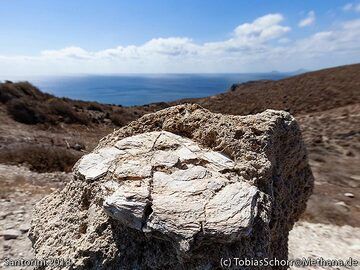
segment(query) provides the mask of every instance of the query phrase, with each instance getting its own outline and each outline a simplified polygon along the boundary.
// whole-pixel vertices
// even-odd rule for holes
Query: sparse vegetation
[[[80,157],[81,157],[82,153],[63,148],[50,146],[32,145],[19,145],[19,147],[10,149],[2,149],[0,156],[0,163],[7,164],[22,164],[28,166],[31,170],[39,172],[46,172],[61,171],[70,172],[73,166]]]
[[[7,102],[6,106],[8,114],[16,121],[27,124],[34,124],[43,123],[47,120],[48,116],[48,115],[44,110],[43,106],[41,105],[36,104],[36,102],[20,98],[18,99],[12,99]]]
[[[243,115],[259,113],[267,109],[285,110],[294,115],[323,111],[360,102],[359,87],[360,64],[354,64],[340,67],[321,70],[320,71],[310,72],[276,81],[266,80],[252,81],[234,85],[230,87],[229,91],[212,97],[189,99],[185,99],[171,103],[172,105],[186,103],[196,103],[214,112],[239,115]]]
[[[309,153],[311,165],[316,178],[321,181],[321,185],[315,185],[315,192],[310,200],[305,219],[325,223],[331,222],[340,225],[349,224],[357,227],[359,223],[359,197],[351,198],[343,196],[359,186],[359,167],[360,149],[359,145],[360,109],[359,80],[360,64],[323,70],[304,74],[278,81],[261,81],[234,85],[231,91],[208,98],[182,100],[169,103],[157,103],[141,106],[127,107],[60,98],[40,92],[37,88],[26,82],[13,83],[9,82],[0,83],[0,163],[13,164],[25,164],[33,170],[43,172],[62,170],[69,171],[78,158],[86,152],[91,152],[100,139],[110,133],[115,128],[123,126],[147,113],[153,112],[180,103],[197,103],[211,111],[227,114],[243,114],[256,113],[269,108],[276,109],[289,109],[301,126],[303,136]],[[344,211],[343,207],[335,204],[336,201],[344,201],[348,210]],[[234,136],[239,137],[244,135],[240,129]],[[14,119],[19,122],[28,122],[28,125],[14,123]]]
[[[70,105],[66,102],[60,99],[56,99],[55,98],[48,100],[46,104],[49,110],[49,115],[54,116],[52,117],[57,116],[57,119],[50,119],[53,121],[49,121],[55,124],[58,122],[63,122],[71,124],[72,123],[77,123],[86,125],[90,122],[90,118],[84,113],[80,112],[78,112]]]
[[[59,98],[49,94],[41,92],[39,89],[27,82],[20,82],[14,83],[9,81],[0,84],[0,103],[5,104],[8,114],[16,121],[26,124],[33,125],[37,124],[56,125],[61,123],[72,124],[77,124],[89,126],[91,123],[98,124],[112,124],[120,127],[125,125],[129,122],[149,112],[155,111],[170,106],[165,103],[154,104],[141,107],[129,107],[125,109],[121,106],[117,105],[110,105],[100,104],[96,102],[89,102],[73,100],[66,98]]]

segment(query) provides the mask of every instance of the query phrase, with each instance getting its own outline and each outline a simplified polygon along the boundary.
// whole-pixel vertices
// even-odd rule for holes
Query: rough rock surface
[[[230,116],[212,113],[196,105],[181,105],[147,115],[102,139],[94,151],[80,159],[74,168],[74,179],[61,191],[55,192],[39,202],[35,208],[30,233],[37,258],[58,257],[71,260],[72,264],[63,268],[79,269],[214,269],[220,266],[221,258],[243,257],[252,258],[287,258],[288,253],[287,244],[289,231],[304,210],[313,186],[313,178],[307,162],[306,152],[297,123],[287,112],[268,110],[260,114],[248,116]]]

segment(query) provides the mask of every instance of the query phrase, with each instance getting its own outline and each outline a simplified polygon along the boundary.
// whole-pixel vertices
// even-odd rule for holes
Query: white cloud
[[[89,59],[91,56],[91,54],[85,50],[81,48],[73,46],[69,47],[68,47],[58,50],[46,50],[42,52],[40,54],[46,58],[62,58],[66,57],[80,59]]]
[[[360,3],[346,3],[348,4],[344,5],[342,9],[345,11],[351,11],[360,12]]]
[[[200,47],[200,53],[213,54],[213,53],[232,52],[232,53],[239,52],[245,52],[257,51],[261,48],[265,46],[270,41],[281,37],[291,30],[291,28],[287,26],[279,25],[283,20],[283,16],[280,14],[269,14],[259,18],[255,20],[251,23],[246,23],[242,24],[235,28],[233,32],[232,38],[223,41],[217,42],[209,42]]]
[[[345,11],[349,11],[352,10],[353,6],[353,3],[347,3],[347,4],[343,6],[343,10]]]
[[[278,43],[283,44],[285,44],[291,42],[291,40],[290,39],[285,37],[286,38],[282,38],[278,40]]]
[[[283,20],[283,16],[280,14],[269,14],[264,16],[257,19],[251,23],[246,23],[238,26],[234,31],[234,35],[236,38],[243,39],[258,38],[263,40],[276,38],[289,31],[291,29],[286,26],[281,26],[280,24]]]
[[[189,38],[183,37],[155,38],[140,45],[120,46],[99,51],[88,51],[83,48],[72,46],[57,50],[47,50],[36,56],[0,56],[0,75],[19,75],[79,73],[136,73],[173,72],[177,73],[186,72],[244,72],[277,70],[292,70],[300,68],[321,68],[321,67],[360,62],[360,20],[347,21],[335,28],[325,30],[301,39],[289,39],[287,33],[291,31],[290,27],[283,24],[285,18],[280,14],[268,14],[251,22],[241,24],[234,29],[230,38],[221,41],[198,43]]]
[[[316,16],[314,11],[310,11],[307,15],[307,17],[300,21],[298,24],[299,27],[304,27],[309,26],[313,24],[314,24],[315,20],[316,20]]]
[[[360,61],[360,19],[354,20],[345,22],[337,29],[333,29],[328,31],[324,31],[316,33],[307,38],[298,41],[282,55],[285,57],[290,57],[296,54],[301,57],[300,61],[307,61],[318,62],[326,66],[326,64],[331,66],[350,63],[355,63]]]

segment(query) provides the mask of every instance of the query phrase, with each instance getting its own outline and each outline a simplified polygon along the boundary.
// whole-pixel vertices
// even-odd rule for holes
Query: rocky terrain
[[[278,81],[260,81],[235,85],[226,93],[208,98],[177,101],[170,104],[162,103],[139,107],[122,107],[62,99],[61,105],[67,104],[65,112],[70,108],[71,113],[64,113],[61,108],[50,112],[51,118],[44,118],[38,123],[26,123],[17,117],[17,110],[21,111],[20,115],[40,115],[43,110],[49,115],[48,108],[41,107],[40,113],[25,109],[35,107],[39,102],[52,104],[57,97],[36,93],[36,89],[23,84],[12,83],[0,84],[0,163],[4,164],[0,171],[1,186],[0,213],[1,230],[16,229],[17,238],[6,240],[2,236],[0,253],[2,258],[9,256],[26,257],[29,253],[30,243],[18,227],[30,219],[32,205],[46,194],[63,185],[64,174],[56,171],[68,171],[80,156],[92,151],[101,137],[147,113],[184,102],[197,103],[212,111],[231,114],[249,114],[263,111],[268,108],[288,110],[294,115],[300,126],[309,154],[310,163],[315,179],[314,193],[310,198],[307,209],[301,218],[302,222],[294,228],[290,235],[290,256],[315,256],[336,257],[360,254],[358,239],[360,219],[360,198],[359,193],[360,169],[360,64],[307,73]],[[22,99],[22,101],[8,105],[10,99]],[[313,235],[304,242],[303,235]],[[79,113],[82,117],[73,117],[74,112]],[[53,176],[49,178],[48,172],[52,172]],[[17,92],[9,98],[9,93]],[[56,182],[51,179],[61,179]],[[80,121],[84,116],[85,122]]]
[[[299,126],[289,113],[271,110],[256,115],[234,116],[215,114],[196,105],[178,105],[143,117],[105,137],[93,152],[82,157],[74,167],[74,178],[66,188],[47,197],[36,205],[30,233],[38,260],[58,256],[72,262],[67,269],[214,269],[220,267],[221,258],[234,257],[287,259],[287,245],[289,232],[304,210],[313,187],[313,177],[309,167],[305,147],[302,141]]]
[[[38,201],[51,192],[63,187],[71,178],[71,174],[62,172],[50,173],[39,173],[31,171],[27,167],[12,165],[6,165],[0,164],[0,176],[1,186],[0,193],[1,197],[0,202],[0,226],[2,235],[0,239],[0,251],[2,263],[0,269],[7,269],[3,264],[4,258],[34,258],[34,253],[31,247],[31,243],[27,235],[30,228],[30,222],[34,205]],[[14,267],[11,269],[34,269],[31,267]]]

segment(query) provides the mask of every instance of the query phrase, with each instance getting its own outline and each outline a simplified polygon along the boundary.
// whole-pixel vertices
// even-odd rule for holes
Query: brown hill
[[[114,105],[102,104],[95,102],[89,102],[74,100],[67,98],[59,98],[49,94],[42,92],[28,82],[20,82],[14,83],[9,80],[4,83],[0,83],[0,107],[7,111],[7,114],[16,121],[26,124],[35,125],[33,124],[56,125],[61,123],[86,125],[107,123],[116,126],[121,126],[138,117],[151,111],[158,110],[169,105],[161,103],[138,107],[130,107],[124,108],[120,105]]]
[[[256,81],[233,85],[228,92],[210,97],[195,99],[184,99],[175,103],[183,103],[185,102],[196,103],[215,112],[244,115],[257,113],[269,109],[287,110],[296,115],[306,113],[323,111],[351,104],[355,104],[360,102],[360,64],[351,65],[332,68],[307,73],[276,81]]]
[[[295,115],[301,127],[310,157],[310,163],[316,179],[314,194],[311,198],[304,218],[311,221],[327,223],[346,224],[360,227],[360,73],[360,64],[355,64],[306,73],[277,81],[256,81],[234,85],[228,92],[215,96],[197,99],[187,99],[166,103],[160,103],[143,106],[125,107],[73,100],[65,98],[59,98],[43,93],[28,83],[15,83],[7,82],[0,84],[0,163],[13,164],[23,164],[37,171],[69,170],[77,159],[86,152],[91,151],[101,137],[113,131],[114,128],[121,126],[145,114],[176,104],[185,103],[196,103],[215,112],[230,114],[252,114],[268,109],[288,110]]]
[[[159,110],[175,104],[188,103],[197,103],[211,111],[238,115],[253,114],[269,109],[287,110],[296,115],[327,110],[353,104],[360,103],[360,64],[355,64],[311,72],[276,81],[266,80],[254,81],[233,85],[228,92],[209,97],[193,99],[184,99],[168,103],[162,102],[141,106],[123,107],[119,105],[102,104],[95,102],[89,102],[74,100],[67,98],[59,98],[41,91],[27,82],[13,83],[9,81],[0,84],[0,106],[16,121],[27,124],[43,124],[56,125],[60,123],[88,125],[92,123],[110,123],[116,126],[122,126],[135,119],[147,113]]]
[[[41,91],[27,82],[16,82],[7,81],[0,84],[0,163],[13,164],[25,164],[33,170],[41,172],[58,171],[69,171],[77,160],[87,151],[92,149],[101,137],[113,131],[114,128],[122,126],[144,114],[169,106],[162,103],[139,107],[126,107],[74,100],[66,98],[59,98]]]

